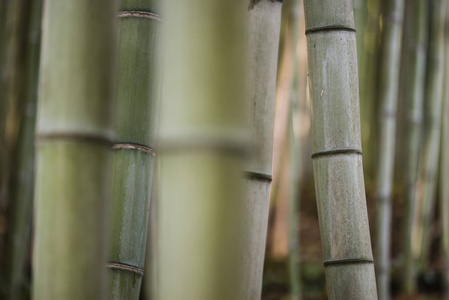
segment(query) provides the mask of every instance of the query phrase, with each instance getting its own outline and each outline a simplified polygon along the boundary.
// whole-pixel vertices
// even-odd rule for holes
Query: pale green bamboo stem
[[[444,37],[444,74],[443,97],[443,112],[442,127],[441,156],[440,166],[439,199],[440,203],[439,217],[441,221],[442,233],[441,251],[443,258],[443,273],[445,292],[444,299],[449,299],[449,217],[449,150],[449,98],[449,6],[446,2]]]
[[[300,192],[299,194],[300,185],[301,161],[300,138],[295,125],[299,122],[298,118],[299,112],[299,99],[302,95],[299,90],[298,75],[300,68],[297,57],[298,55],[298,37],[300,30],[299,14],[301,9],[299,0],[294,0],[291,9],[292,47],[292,52],[293,72],[290,96],[289,121],[290,167],[289,215],[289,270],[290,290],[291,300],[299,300],[301,295],[301,290],[300,267],[299,263],[300,259],[299,244],[299,202]]]
[[[166,59],[164,63],[162,114],[161,121],[161,172],[159,206],[159,283],[157,299],[172,300],[235,300],[244,299],[247,287],[242,284],[244,276],[242,266],[249,257],[241,257],[246,254],[244,246],[244,198],[241,190],[243,183],[243,153],[245,149],[245,87],[247,19],[248,1],[196,0],[184,1],[168,0],[163,2],[164,28],[166,46],[164,52]]]
[[[248,56],[246,109],[250,132],[250,158],[246,167],[247,180],[245,186],[246,195],[244,205],[244,221],[245,255],[240,259],[243,263],[242,267],[245,272],[242,284],[245,288],[242,290],[244,294],[243,299],[250,300],[257,300],[261,299],[263,269],[268,218],[270,190],[272,175],[272,167],[275,97],[281,10],[282,6],[280,2],[274,2],[267,0],[260,0],[251,4],[248,13],[249,22],[248,29]]]
[[[423,150],[421,160],[421,166],[420,179],[423,183],[423,187],[421,207],[421,222],[420,235],[421,240],[420,267],[425,268],[429,259],[430,248],[432,240],[431,230],[431,226],[433,222],[435,201],[437,172],[440,146],[443,81],[444,47],[444,26],[445,0],[429,0],[430,18],[429,37],[426,80],[425,87],[425,123],[423,137]]]
[[[380,78],[379,93],[381,104],[379,119],[380,134],[379,139],[379,159],[377,167],[377,189],[376,193],[377,209],[377,239],[376,272],[378,288],[378,295],[380,299],[386,300],[390,299],[390,265],[392,201],[392,195],[393,174],[395,147],[396,116],[398,95],[401,43],[404,4],[404,0],[396,0],[387,2],[383,16],[384,29],[382,33],[382,56],[379,77]]]
[[[377,120],[378,89],[377,82],[379,70],[379,58],[380,46],[378,42],[380,38],[380,28],[379,24],[381,0],[366,0],[367,10],[367,19],[363,34],[363,41],[359,41],[356,35],[357,44],[363,43],[365,51],[363,57],[358,57],[358,68],[361,73],[359,73],[360,101],[362,141],[362,148],[364,151],[364,157],[363,162],[365,181],[369,187],[375,180],[378,152],[377,146],[378,140]],[[361,34],[356,24],[357,33]]]
[[[109,269],[109,299],[139,299],[144,266],[151,191],[156,149],[156,118],[158,111],[159,86],[158,69],[159,54],[157,50],[159,37],[160,21],[158,6],[158,1],[131,1],[121,0],[119,12],[119,52],[118,75],[118,93],[115,124],[117,140],[113,147],[113,172],[112,201],[109,237],[109,260],[107,265]]]
[[[403,43],[405,60],[404,61],[404,94],[407,134],[406,138],[408,153],[405,169],[405,206],[403,236],[403,248],[402,248],[404,263],[402,272],[403,290],[406,295],[410,295],[416,291],[416,269],[415,265],[416,255],[413,254],[412,239],[412,234],[413,222],[416,204],[416,189],[423,114],[424,92],[426,68],[426,52],[428,26],[427,5],[423,0],[407,0],[404,28],[404,36]]]
[[[21,120],[17,148],[17,154],[12,189],[8,227],[7,257],[6,259],[7,265],[8,299],[21,299],[24,291],[29,284],[25,276],[25,265],[28,257],[30,246],[30,236],[33,207],[34,189],[34,138],[36,118],[37,93],[40,50],[42,0],[34,0],[31,4],[30,12],[31,10],[30,21],[27,36],[26,72],[25,85],[25,99],[22,105]]]
[[[318,211],[329,299],[377,299],[374,268],[369,231],[361,153],[361,148],[357,60],[355,33],[351,0],[334,1],[328,0],[322,1],[304,0],[308,55],[310,93],[312,101],[313,162]]]
[[[110,145],[113,138],[112,113],[114,94],[116,31],[116,1],[104,0],[96,1],[80,0],[76,1],[60,0],[47,0],[44,7],[44,14],[37,129],[36,233],[34,248],[34,277],[33,300],[76,300],[105,299],[106,291],[106,226],[107,204],[110,198]]]

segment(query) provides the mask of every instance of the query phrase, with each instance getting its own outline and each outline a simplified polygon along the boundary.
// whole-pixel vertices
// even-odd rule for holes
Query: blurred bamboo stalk
[[[404,24],[403,52],[404,58],[402,62],[404,65],[403,81],[404,83],[403,94],[405,105],[405,120],[407,150],[408,151],[404,174],[405,182],[405,201],[404,224],[402,229],[403,235],[403,244],[402,248],[403,256],[402,283],[403,292],[409,296],[415,292],[416,288],[416,256],[413,251],[412,238],[412,231],[417,202],[416,195],[419,156],[422,128],[424,96],[425,88],[427,43],[428,27],[428,6],[425,1],[419,0],[407,0]]]
[[[36,204],[36,218],[34,252],[34,271],[33,300],[71,300],[106,299],[106,228],[107,204],[110,197],[110,145],[113,138],[112,119],[114,96],[116,32],[116,8],[115,1],[106,0],[94,1],[85,0],[71,1],[47,0],[44,7],[42,47],[37,125]]]
[[[442,225],[442,234],[441,251],[443,258],[443,268],[444,288],[445,292],[444,299],[449,299],[449,150],[448,152],[449,146],[449,5],[446,3],[444,34],[444,74],[443,97],[443,108],[442,129],[440,153],[441,157],[440,166],[439,197],[439,208],[440,206],[439,215]]]
[[[0,170],[0,283],[0,292],[6,292],[8,288],[4,286],[4,282],[8,277],[5,258],[6,248],[7,212],[7,208],[11,201],[11,175],[15,171],[12,167],[12,163],[15,159],[15,149],[20,117],[19,111],[25,95],[25,87],[24,89],[26,75],[25,68],[25,58],[29,17],[29,0],[17,0],[4,3],[2,14],[4,19],[0,20],[2,25],[0,55]]]
[[[157,138],[157,117],[159,110],[159,87],[160,83],[158,63],[160,59],[160,54],[158,50],[160,31],[159,1],[147,1],[142,0],[131,3],[127,1],[121,1],[119,9],[119,40],[118,83],[117,104],[115,112],[115,130],[117,138],[113,148],[113,161],[112,200],[110,216],[108,270],[109,268],[109,282],[108,299],[139,299],[144,266],[151,193],[155,161]]]
[[[263,268],[267,229],[270,192],[272,176],[273,141],[275,106],[276,83],[281,12],[282,4],[276,1],[261,0],[259,1],[251,1],[248,11],[248,62],[246,87],[247,93],[246,108],[250,140],[250,158],[246,167],[246,176],[244,210],[245,220],[244,224],[245,254],[242,260],[245,273],[242,284],[245,288],[243,300],[257,300],[261,298]]]
[[[377,189],[376,193],[377,213],[377,235],[376,272],[378,288],[378,295],[380,299],[386,300],[390,299],[390,264],[392,205],[392,191],[395,148],[396,118],[398,95],[402,29],[404,6],[404,0],[386,1],[385,10],[383,14],[382,51],[379,74],[380,78],[379,87],[379,96],[381,103],[381,108],[379,116],[379,125],[380,129],[379,144],[379,160],[377,166]]]
[[[242,255],[246,253],[243,247],[244,225],[243,176],[244,154],[247,150],[245,128],[245,87],[247,20],[248,1],[198,0],[182,1],[168,0],[163,1],[165,44],[161,129],[161,178],[159,188],[159,208],[158,241],[159,269],[157,299],[172,300],[235,300],[244,299],[244,290],[249,288],[242,285],[244,274]]]
[[[300,66],[298,58],[298,53],[299,33],[305,30],[300,22],[300,17],[301,4],[299,0],[294,0],[292,4],[290,16],[291,20],[292,50],[292,58],[293,72],[291,84],[289,116],[289,124],[290,166],[289,214],[289,256],[288,263],[291,300],[299,300],[301,295],[300,259],[299,244],[299,207],[301,167],[301,139],[298,131],[299,103],[299,97],[303,96],[299,89],[299,78]]]
[[[21,299],[24,291],[30,284],[27,280],[25,274],[25,266],[29,256],[30,248],[34,190],[34,138],[36,118],[36,111],[38,92],[39,63],[40,51],[42,0],[32,0],[30,6],[29,27],[26,35],[27,39],[27,48],[25,68],[25,83],[21,88],[25,90],[25,97],[21,109],[21,116],[17,147],[17,153],[12,184],[11,201],[9,211],[8,230],[8,234],[6,258],[7,266],[8,299]]]
[[[431,230],[434,218],[436,187],[440,145],[441,132],[442,102],[444,66],[444,32],[445,10],[446,0],[431,0],[429,3],[430,15],[427,66],[427,72],[425,86],[425,119],[423,138],[423,145],[421,159],[420,181],[424,184],[420,196],[422,200],[421,205],[421,220],[419,232],[419,237],[421,241],[420,262],[420,268],[425,270],[430,258],[430,249],[433,235]]]
[[[381,31],[380,27],[381,9],[382,0],[362,0],[366,5],[367,14],[365,27],[359,30],[356,26],[358,36],[356,37],[358,45],[363,44],[363,49],[358,49],[358,68],[359,72],[360,104],[361,123],[363,158],[363,165],[365,181],[367,185],[367,191],[369,192],[375,181],[378,152],[377,146],[378,142],[378,119],[376,118],[378,109],[378,87],[380,51],[380,37]],[[362,33],[363,35],[362,40],[357,40]],[[363,55],[359,57],[361,50]]]
[[[352,5],[352,0],[336,1],[326,0],[322,1],[304,0],[309,70],[310,93],[312,101],[314,148],[313,158],[318,211],[329,299],[377,299],[377,295],[369,229],[362,167],[356,43]]]

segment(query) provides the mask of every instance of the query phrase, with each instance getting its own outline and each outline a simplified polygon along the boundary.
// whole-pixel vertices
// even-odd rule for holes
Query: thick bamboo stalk
[[[246,253],[242,260],[245,273],[242,284],[244,288],[244,299],[251,300],[257,300],[261,298],[263,268],[267,230],[270,190],[272,175],[272,163],[276,82],[281,13],[281,3],[267,0],[252,1],[249,8],[248,45],[247,91],[247,119],[249,126],[251,139],[250,150],[250,157],[246,169],[246,196],[244,204],[244,214],[245,218],[244,229]]]
[[[159,285],[157,299],[172,300],[215,300],[244,299],[247,287],[243,285],[242,256],[246,254],[243,242],[245,228],[243,224],[244,203],[241,191],[243,180],[243,153],[245,149],[245,98],[246,42],[247,32],[246,21],[248,5],[247,1],[195,0],[186,1],[168,0],[164,4],[164,31],[166,40],[163,83],[163,93],[161,127],[161,172],[159,206]]]
[[[34,279],[33,298],[37,300],[67,299],[105,299],[106,283],[106,225],[107,203],[110,193],[110,145],[113,138],[112,117],[115,72],[116,20],[116,1],[87,1],[50,0],[45,2],[44,14],[37,130],[36,232],[34,248]]]
[[[443,100],[443,112],[442,127],[441,156],[440,168],[439,197],[439,208],[440,206],[439,215],[442,225],[442,234],[441,251],[443,258],[443,273],[445,292],[444,299],[449,299],[449,150],[449,98],[449,6],[447,3],[446,6],[444,36],[444,77]]]
[[[377,295],[366,204],[361,151],[359,104],[357,68],[357,56],[352,4],[351,0],[334,1],[328,0],[322,1],[304,0],[309,67],[310,91],[312,102],[313,161],[319,219],[326,277],[330,299],[377,299]]]
[[[404,94],[407,135],[406,138],[408,152],[405,168],[405,205],[403,233],[403,246],[402,251],[404,259],[404,263],[402,271],[403,285],[403,290],[406,295],[410,295],[416,290],[416,269],[414,266],[416,258],[412,250],[412,230],[416,204],[416,190],[418,171],[418,166],[422,126],[426,67],[427,37],[428,27],[427,4],[421,0],[407,0],[404,27],[403,52],[406,60],[403,60],[404,65]]]
[[[118,75],[118,89],[115,126],[117,137],[116,142],[113,146],[113,174],[111,211],[109,237],[109,255],[108,259],[109,277],[109,299],[139,299],[141,282],[144,271],[144,265],[153,171],[155,162],[156,136],[156,118],[158,111],[159,86],[158,73],[158,46],[160,23],[158,1],[142,1],[121,1],[119,12],[119,52]]]
[[[41,0],[34,0],[31,4],[30,12],[31,10],[30,21],[27,36],[26,71],[25,86],[21,87],[25,89],[25,99],[22,105],[21,120],[17,148],[17,154],[12,189],[8,227],[7,256],[6,260],[7,265],[8,299],[20,299],[24,289],[30,283],[26,281],[25,272],[25,266],[29,253],[31,236],[30,236],[33,207],[34,189],[34,138],[36,118],[36,111],[38,91],[38,80],[40,49],[42,2]]]
[[[379,117],[380,136],[379,137],[379,159],[377,167],[377,185],[376,189],[377,215],[377,235],[376,272],[379,298],[385,300],[390,299],[389,287],[390,283],[390,264],[392,201],[392,195],[393,173],[395,149],[396,117],[398,94],[400,61],[402,28],[404,8],[404,0],[395,0],[387,2],[383,16],[384,29],[382,33],[382,56],[379,75],[380,80],[379,85],[379,96],[381,103],[381,107]]]
[[[444,36],[444,28],[445,0],[433,0],[429,2],[430,15],[427,68],[425,87],[425,108],[423,142],[423,147],[421,161],[420,179],[423,184],[421,199],[421,226],[419,236],[421,240],[420,263],[420,268],[425,268],[429,258],[430,248],[432,240],[431,227],[434,217],[437,175],[440,145],[441,125],[442,95],[443,90]]]

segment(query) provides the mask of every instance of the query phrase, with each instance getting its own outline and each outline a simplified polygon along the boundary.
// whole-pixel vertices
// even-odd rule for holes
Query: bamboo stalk
[[[117,140],[113,147],[113,176],[111,216],[109,235],[109,260],[107,265],[109,269],[109,299],[139,299],[140,290],[144,266],[147,234],[156,144],[156,118],[158,110],[158,68],[159,54],[157,50],[159,37],[160,19],[157,1],[135,1],[131,3],[127,1],[121,1],[119,12],[119,52],[118,75],[118,89],[115,126],[117,136]]]
[[[249,125],[251,139],[250,148],[250,158],[246,167],[247,178],[245,188],[244,214],[245,218],[244,228],[245,248],[245,257],[242,257],[242,267],[245,271],[242,284],[244,293],[243,299],[256,300],[261,298],[263,269],[268,218],[270,190],[272,174],[273,138],[277,66],[281,11],[282,6],[280,2],[274,2],[266,0],[252,1],[249,8],[248,43],[247,93],[247,118]]]
[[[436,187],[441,131],[441,120],[443,81],[444,45],[444,26],[445,0],[433,0],[429,2],[430,17],[427,66],[427,70],[425,86],[425,121],[423,137],[423,147],[421,161],[420,179],[423,183],[423,187],[421,196],[421,227],[419,235],[421,240],[420,267],[425,268],[429,259],[430,248],[432,240],[431,228],[434,215]]]
[[[114,1],[90,1],[86,0],[72,1],[45,1],[44,14],[37,129],[36,233],[34,248],[34,278],[33,299],[39,300],[66,299],[105,299],[106,283],[106,225],[107,203],[110,193],[110,146],[113,135],[112,124],[113,92],[115,73],[116,5]]]
[[[293,72],[290,96],[289,123],[290,166],[290,182],[289,205],[289,263],[290,294],[292,300],[299,300],[301,295],[300,261],[299,242],[299,199],[301,164],[301,140],[298,132],[299,98],[303,96],[299,89],[299,78],[298,74],[300,70],[299,60],[297,59],[298,53],[299,33],[303,26],[300,27],[300,0],[294,0],[291,9],[292,45],[292,52]]]
[[[416,204],[416,191],[418,172],[418,168],[423,114],[424,94],[426,67],[426,52],[428,26],[427,17],[427,6],[423,0],[407,0],[404,28],[404,65],[404,92],[407,135],[406,138],[408,153],[405,169],[405,206],[403,234],[403,246],[402,250],[404,258],[404,263],[402,272],[403,284],[403,290],[405,294],[410,296],[416,290],[416,269],[414,265],[416,258],[412,250],[412,230]]]
[[[9,218],[9,229],[7,245],[7,249],[8,295],[8,299],[20,299],[24,289],[29,284],[25,277],[25,265],[28,257],[30,246],[30,236],[33,207],[34,187],[34,137],[36,118],[38,76],[39,66],[41,28],[42,0],[34,0],[31,4],[30,12],[31,11],[29,27],[27,34],[26,74],[25,85],[25,100],[22,106],[21,119],[17,149],[15,176],[13,182]]]
[[[444,35],[444,76],[443,99],[443,112],[442,127],[441,155],[440,170],[440,180],[439,185],[440,191],[439,195],[440,207],[439,214],[442,226],[442,235],[441,250],[443,258],[443,270],[444,286],[445,290],[444,299],[449,299],[449,219],[449,152],[446,150],[449,149],[449,67],[449,5],[446,4]]]
[[[304,0],[308,55],[310,93],[312,101],[313,162],[318,211],[329,299],[377,299],[374,269],[369,231],[361,153],[361,147],[356,42],[352,6],[352,0],[332,1],[328,0],[322,1]]]
[[[29,0],[20,0],[7,3],[5,15],[3,36],[2,45],[0,52],[0,65],[2,65],[0,87],[0,219],[5,226],[8,226],[8,207],[12,201],[11,188],[14,183],[15,170],[13,163],[16,159],[16,148],[20,116],[21,118],[20,109],[24,102],[26,86],[26,66],[27,34],[30,10],[29,9]],[[6,260],[7,244],[7,239],[6,230],[2,230],[0,237],[0,279],[1,277],[0,297],[6,297],[9,287],[8,280],[9,275],[7,269],[10,262]]]
[[[379,77],[380,75],[379,95],[381,103],[381,109],[379,117],[380,136],[379,137],[379,160],[377,170],[377,190],[376,194],[377,210],[377,251],[376,270],[379,298],[386,300],[390,299],[390,265],[392,201],[392,195],[393,174],[395,147],[396,119],[399,79],[402,28],[404,8],[404,0],[396,0],[394,1],[388,1],[383,16],[384,29],[382,33],[382,56]]]
[[[246,22],[248,3],[243,1],[200,0],[182,1],[169,0],[163,2],[165,40],[166,44],[163,77],[163,94],[161,124],[161,173],[159,189],[159,256],[158,299],[171,300],[215,300],[244,299],[243,273],[242,264],[244,225],[243,214],[244,210],[242,188],[243,154],[245,150],[244,94],[247,32]]]

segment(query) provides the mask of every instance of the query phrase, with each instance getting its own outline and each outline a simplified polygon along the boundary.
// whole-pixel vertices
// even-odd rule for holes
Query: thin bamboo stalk
[[[309,69],[310,91],[312,102],[313,161],[316,193],[326,278],[328,287],[329,299],[377,299],[374,269],[369,231],[361,153],[360,125],[356,44],[352,5],[352,0],[333,1],[329,0],[322,1],[304,0]]]
[[[243,245],[244,232],[244,206],[241,190],[243,182],[243,154],[246,150],[245,140],[245,98],[246,42],[247,32],[246,21],[248,5],[247,1],[195,0],[186,1],[168,0],[163,2],[165,40],[166,44],[163,77],[163,94],[161,124],[161,172],[159,206],[159,271],[157,299],[172,300],[213,300],[245,299],[243,282],[242,257],[245,253]]]
[[[443,258],[443,273],[445,292],[444,299],[449,299],[449,151],[446,150],[449,149],[449,66],[449,5],[446,4],[444,38],[444,77],[443,100],[443,112],[442,127],[441,156],[440,169],[439,195],[440,207],[439,214],[442,226],[442,237],[441,250]]]
[[[423,184],[421,199],[421,226],[419,236],[421,240],[420,263],[420,268],[425,268],[429,259],[430,248],[432,240],[431,228],[434,215],[436,188],[441,132],[441,118],[443,86],[444,40],[444,28],[445,0],[433,0],[429,2],[429,10],[430,14],[427,68],[425,87],[425,121],[423,137],[423,147],[421,161],[420,179]]]
[[[402,251],[404,259],[404,263],[402,271],[403,285],[403,290],[405,294],[410,296],[416,289],[416,269],[414,265],[416,258],[412,250],[412,232],[416,203],[416,192],[421,135],[422,127],[424,96],[426,65],[427,35],[428,29],[427,14],[428,10],[425,1],[419,0],[407,0],[404,24],[404,38],[403,42],[404,54],[404,81],[405,119],[407,131],[406,141],[408,151],[407,160],[405,166],[405,205],[403,235],[403,246]]]
[[[244,234],[246,251],[241,260],[245,271],[242,284],[246,288],[242,289],[244,293],[243,299],[252,300],[257,300],[261,298],[263,268],[267,230],[269,202],[272,172],[274,117],[277,67],[281,12],[282,3],[265,0],[251,2],[248,12],[249,21],[248,28],[248,44],[247,93],[246,109],[250,132],[250,158],[246,167],[247,180],[245,186],[244,217],[245,215]]]
[[[290,294],[292,300],[299,300],[301,295],[301,290],[300,267],[299,262],[300,258],[299,245],[299,199],[301,160],[300,138],[297,127],[299,114],[299,99],[302,95],[299,90],[298,77],[299,70],[298,49],[298,38],[300,30],[300,6],[301,4],[299,0],[295,0],[292,5],[291,12],[292,44],[292,52],[293,72],[290,96],[289,123],[290,166],[290,182],[289,205],[289,266]]]
[[[109,299],[139,299],[144,266],[153,172],[155,161],[156,135],[159,92],[158,63],[159,59],[158,46],[160,23],[158,1],[126,1],[122,0],[120,5],[119,12],[119,51],[118,74],[118,89],[115,125],[117,139],[113,147],[113,174],[111,214],[109,236],[109,260],[107,265],[109,270]]]
[[[396,118],[398,94],[402,28],[404,8],[404,0],[387,1],[383,19],[384,29],[382,33],[382,56],[379,75],[380,76],[379,89],[379,95],[381,103],[381,109],[379,117],[380,136],[379,137],[379,160],[377,170],[377,189],[376,193],[377,211],[377,239],[376,272],[379,298],[385,300],[390,299],[390,265],[392,202],[392,191],[395,148]]]
[[[14,174],[13,162],[16,158],[16,152],[15,150],[20,117],[20,108],[25,97],[25,81],[26,77],[25,64],[25,57],[27,46],[27,34],[29,18],[29,0],[19,0],[8,2],[5,8],[3,35],[1,42],[0,57],[1,72],[0,89],[0,217],[6,224],[8,220],[7,211],[8,206],[11,201],[11,191],[12,181]],[[8,284],[3,281],[8,280],[6,256],[6,235],[4,230],[0,235],[0,272],[1,284],[0,288],[2,293],[7,293],[8,288]]]
[[[9,218],[7,249],[8,295],[8,299],[20,299],[24,289],[29,284],[25,277],[25,266],[28,256],[30,247],[31,233],[34,191],[34,135],[35,131],[39,65],[40,49],[42,2],[41,0],[34,0],[31,4],[30,12],[31,11],[29,27],[27,35],[27,42],[25,92],[25,100],[22,106],[21,119],[18,141],[15,174],[13,181]]]
[[[106,294],[106,229],[107,203],[110,193],[110,145],[113,138],[112,121],[112,107],[114,95],[116,30],[116,1],[90,1],[86,0],[70,1],[50,0],[45,2],[44,14],[37,129],[36,231],[34,249],[34,278],[33,299],[39,300],[66,299],[104,299]]]

